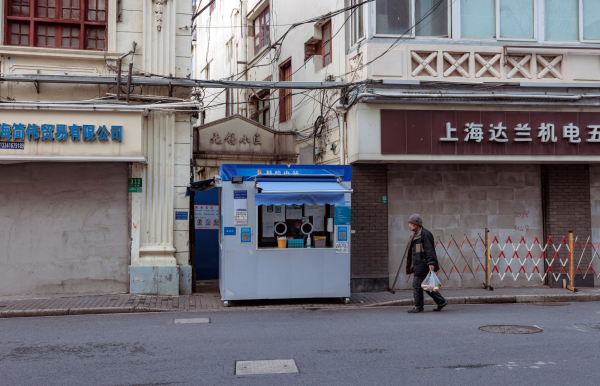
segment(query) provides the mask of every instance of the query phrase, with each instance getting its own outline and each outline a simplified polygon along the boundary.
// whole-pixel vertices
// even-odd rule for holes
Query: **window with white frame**
[[[449,37],[449,16],[450,12],[449,7],[450,4],[448,0],[376,0],[376,16],[375,20],[376,28],[376,33],[382,35],[401,35],[435,37]]]
[[[600,1],[596,0],[545,0],[545,39],[548,41],[568,41],[591,40],[600,40]]]
[[[365,9],[366,5],[364,4],[357,7],[352,10],[351,26],[352,44],[355,44],[365,38],[365,30],[364,21]],[[354,6],[364,1],[362,0],[352,0],[350,5]]]
[[[535,0],[461,0],[461,34],[463,38],[476,38],[480,39],[491,38],[518,40],[535,40]]]

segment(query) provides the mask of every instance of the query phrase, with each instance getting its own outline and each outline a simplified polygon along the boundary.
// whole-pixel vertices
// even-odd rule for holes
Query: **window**
[[[209,15],[213,15],[212,14],[216,7],[216,0],[213,0],[211,4],[210,5],[209,11]]]
[[[402,35],[432,37],[449,37],[449,4],[448,0],[376,0],[376,33],[388,35]]]
[[[486,0],[461,0],[461,34],[463,38],[496,38],[495,4],[494,1]]]
[[[534,0],[499,0],[499,38],[518,39],[534,39]]]
[[[397,35],[410,34],[409,28],[411,20],[410,13],[410,0],[376,0],[376,32],[379,34],[393,34]]]
[[[467,38],[492,38],[520,40],[531,40],[535,38],[535,13],[534,0],[461,0],[461,23],[462,37]]]
[[[361,40],[365,38],[364,21],[364,14],[365,14],[364,10],[365,4],[356,8],[351,12],[353,12],[352,16],[351,23],[352,44],[355,44]],[[350,4],[355,5],[360,3],[364,0],[352,0]]]
[[[295,204],[297,205],[261,205],[257,207],[258,211],[258,219],[257,223],[263,225],[257,227],[257,245],[258,249],[267,249],[278,248],[277,236],[288,238],[287,243],[298,243],[304,246],[307,244],[307,238],[310,237],[312,248],[331,248],[334,246],[332,234],[326,230],[327,219],[331,218],[334,212],[334,206],[329,204],[321,205]],[[307,220],[307,222],[302,222],[298,219],[289,219],[287,213],[285,212],[292,210],[302,218]],[[309,232],[311,236],[306,236],[303,231]],[[289,217],[296,217],[294,214]],[[311,225],[303,225],[307,223]]]
[[[322,55],[323,59],[323,67],[325,67],[332,62],[332,42],[331,21],[328,21],[323,25],[321,30],[322,32],[322,39],[317,45],[317,55]]]
[[[449,37],[448,0],[438,1],[440,0],[416,0],[415,5],[415,23],[414,34],[417,36],[442,37]]]
[[[255,45],[254,53],[255,55],[259,53],[261,49],[270,45],[270,12],[268,7],[258,15],[254,21],[254,47]]]
[[[279,92],[279,123],[287,121],[291,119],[292,111],[292,95],[291,89],[281,89]],[[279,76],[279,81],[292,81],[292,73],[291,58],[280,65]]]
[[[267,90],[263,92],[258,94],[258,97],[254,96],[252,99],[252,102],[255,109],[255,113],[253,113],[252,118],[259,123],[265,126],[270,126],[270,95]]]
[[[545,22],[546,40],[554,41],[600,40],[600,2],[596,0],[545,0]]]
[[[226,50],[227,54],[226,57],[227,63],[230,63],[233,57],[233,40],[230,40],[226,45]]]
[[[6,43],[12,45],[93,50],[106,50],[107,0],[7,0],[7,5],[5,19],[5,28]]]

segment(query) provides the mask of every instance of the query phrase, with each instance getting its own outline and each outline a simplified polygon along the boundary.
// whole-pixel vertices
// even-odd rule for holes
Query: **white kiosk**
[[[349,301],[350,293],[350,238],[351,166],[305,165],[221,165],[216,185],[221,187],[220,198],[221,223],[219,272],[221,297],[226,306],[230,300],[301,298],[328,298],[339,297]]]

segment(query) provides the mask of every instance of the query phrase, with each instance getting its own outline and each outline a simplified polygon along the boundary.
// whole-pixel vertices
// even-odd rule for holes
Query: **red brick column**
[[[352,235],[351,254],[352,292],[377,291],[384,291],[389,288],[388,269],[388,207],[382,203],[382,197],[387,195],[387,165],[371,164],[354,164],[352,171],[352,188],[354,192],[352,196],[352,227],[356,232]]]
[[[574,231],[574,238],[578,237],[582,247],[592,232],[591,225],[590,176],[589,165],[545,165],[543,170],[544,176],[544,194],[545,234],[546,242],[550,236],[557,247],[563,236],[568,240],[568,231]],[[575,268],[581,256],[581,250],[575,245]],[[559,278],[559,283],[554,283],[554,278],[549,274],[550,285],[557,286],[562,286],[562,279],[567,276]],[[561,264],[556,259],[552,268],[557,275],[561,269]],[[580,264],[584,273],[588,266],[585,256]],[[547,251],[549,259],[554,252],[550,247]],[[593,279],[593,275],[587,275],[586,282]],[[591,253],[588,249],[587,258],[591,261]],[[582,286],[579,280],[576,275],[576,285]],[[561,254],[562,259],[566,258],[566,252]]]

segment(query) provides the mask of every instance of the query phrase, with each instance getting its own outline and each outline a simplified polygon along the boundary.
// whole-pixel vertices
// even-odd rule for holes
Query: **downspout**
[[[241,42],[241,62],[243,66],[243,74],[241,80],[246,81],[247,79],[247,40],[245,36],[244,30],[244,26],[247,22],[247,8],[244,3],[244,0],[240,0],[240,20]],[[242,89],[240,93],[242,99],[237,102],[247,102],[247,93],[245,89]],[[247,114],[248,110],[247,107],[241,107],[241,115],[247,118]],[[238,103],[238,106],[245,106],[244,104]]]

